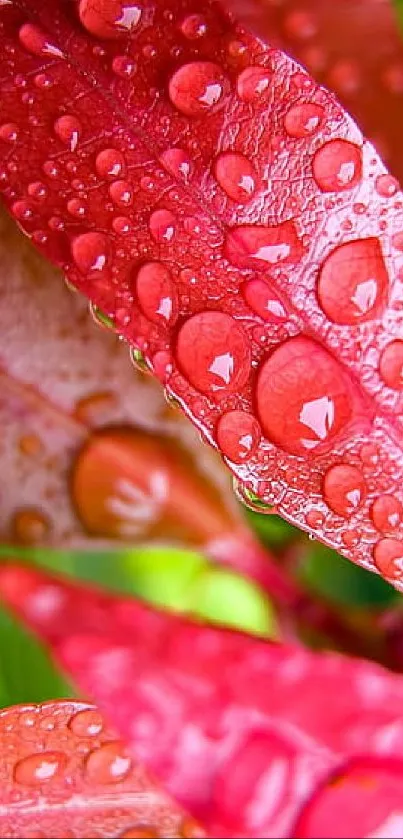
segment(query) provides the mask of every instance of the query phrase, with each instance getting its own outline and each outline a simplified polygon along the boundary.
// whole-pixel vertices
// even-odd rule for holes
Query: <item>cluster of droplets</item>
[[[322,500],[317,509],[305,510],[302,525],[320,532],[329,510],[339,519],[352,519],[369,504],[371,523],[384,536],[376,545],[374,559],[384,573],[388,562],[401,559],[401,542],[390,533],[400,534],[400,518],[392,511],[393,528],[381,526],[361,463],[351,462],[343,443],[355,426],[369,430],[367,400],[323,342],[302,334],[304,302],[288,293],[291,273],[299,270],[309,252],[310,238],[294,218],[252,224],[264,177],[258,154],[229,146],[215,151],[210,170],[213,198],[224,196],[224,209],[231,221],[223,235],[223,260],[217,268],[226,277],[218,293],[200,298],[198,271],[182,267],[178,274],[175,263],[187,237],[203,238],[204,213],[185,218],[160,202],[148,212],[146,257],[132,258],[127,282],[142,318],[140,324],[144,334],[129,334],[136,340],[135,361],[152,369],[187,408],[232,465],[239,465],[241,479],[262,475],[253,485],[260,495],[270,483],[264,479],[276,446],[286,468],[277,469],[278,485],[310,490]],[[292,69],[293,94],[282,112],[279,136],[273,139],[273,148],[290,155],[306,154],[312,200],[329,210],[362,191],[365,163],[361,139],[328,136],[330,120],[325,102],[302,72]],[[390,289],[390,278],[381,241],[377,235],[354,237],[343,243],[327,245],[315,277],[316,317],[334,327],[358,329],[383,316]],[[170,74],[166,93],[172,113],[191,125],[225,111],[229,103],[250,117],[253,107],[264,116],[269,107],[275,67],[244,62],[232,77],[222,63],[199,59],[181,62]],[[102,184],[115,211],[111,231],[120,239],[135,240],[134,214],[139,183],[124,151],[112,143],[98,149],[92,162],[94,183]],[[80,21],[91,35],[110,43],[138,35],[144,21],[143,9],[134,3],[84,0],[77,5]],[[115,255],[110,233],[92,227],[72,236],[71,253],[78,275],[100,287],[108,282]],[[176,181],[178,202],[188,186],[198,190],[195,175],[198,160],[191,157],[188,144],[169,146],[158,155],[162,169]],[[380,387],[403,391],[403,340],[394,336],[383,343],[376,368]],[[84,155],[85,135],[82,119],[68,111],[54,120],[54,137],[72,155]],[[19,31],[20,42],[29,53],[63,59],[64,54],[36,27],[26,23]],[[48,198],[48,182],[37,180],[28,185],[28,199],[19,197],[11,206],[21,224],[31,221],[33,211],[29,198],[38,206]],[[194,14],[180,21],[181,32],[191,45],[206,37],[206,27],[203,17]],[[390,176],[379,172],[375,160],[373,194],[385,202],[395,197],[398,185]],[[67,200],[67,211],[72,219],[85,220],[88,212],[79,175],[71,182],[78,195]],[[99,309],[94,310],[97,321],[125,329],[131,322],[130,303],[114,313],[113,321]],[[18,147],[19,125],[8,122],[0,127],[0,141]],[[113,56],[113,73],[129,78],[130,57]],[[59,179],[58,160],[48,159],[42,168],[47,180]],[[314,483],[303,482],[298,457],[318,473]],[[360,530],[344,531],[343,544],[348,551],[360,541]],[[154,191],[154,178],[142,173],[139,184],[143,193]],[[66,223],[56,214],[47,221],[51,231],[62,232]],[[381,495],[387,505],[402,506],[392,490]],[[232,271],[235,291],[228,305],[221,305],[231,283]],[[391,245],[401,252],[401,232],[397,229]],[[184,305],[183,284],[187,272],[188,304]],[[213,270],[211,288],[219,282]],[[337,458],[328,458],[332,449],[337,449]],[[351,331],[350,341],[354,342],[357,331]],[[263,352],[268,339],[269,355]]]

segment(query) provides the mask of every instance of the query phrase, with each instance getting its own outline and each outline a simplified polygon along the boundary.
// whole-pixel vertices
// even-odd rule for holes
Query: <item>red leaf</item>
[[[351,830],[351,836],[378,835],[382,823],[397,810],[396,783],[403,784],[403,764],[395,761],[403,746],[402,704],[403,678],[367,662],[274,645],[245,636],[189,623],[151,610],[134,600],[113,597],[17,566],[0,567],[0,595],[50,645],[61,665],[72,674],[83,692],[93,697],[140,759],[157,774],[166,788],[207,825],[213,836],[317,836],[316,825],[333,831],[333,838]],[[382,785],[374,807],[351,807],[352,788],[360,779],[350,779],[348,760],[359,756],[368,784]],[[327,786],[329,774],[346,773],[346,807],[331,808],[333,788]],[[314,801],[302,823],[301,834],[292,833],[292,825],[302,805],[312,793],[320,797],[320,813]],[[384,794],[385,772],[393,779],[389,795]],[[382,772],[372,758],[382,754]]]
[[[234,472],[280,513],[364,565],[375,568],[401,587],[402,516],[390,518],[386,530],[378,530],[372,510],[375,499],[392,496],[400,511],[402,498],[401,264],[402,232],[401,196],[371,148],[343,110],[292,61],[231,25],[215,3],[204,3],[202,16],[191,0],[178,0],[173,7],[147,0],[139,8],[125,2],[41,2],[20,0],[2,6],[2,190],[8,206],[29,235],[101,309],[114,318],[117,329],[144,352],[148,364],[160,374],[162,365],[167,386],[208,439],[233,459],[235,434],[218,432],[223,414],[241,411],[247,415],[239,424],[239,454],[246,448],[245,462],[228,461]],[[46,190],[46,201],[30,197],[39,181]],[[248,286],[259,278],[268,286],[263,304],[262,289]],[[263,436],[250,432],[252,414],[259,422]],[[144,265],[151,295],[145,304]],[[234,201],[240,188],[246,195],[241,204]],[[262,305],[271,319],[261,321]]]
[[[93,706],[78,702],[58,701],[40,705],[18,706],[0,712],[0,762],[2,782],[0,792],[0,836],[9,838],[60,837],[122,837],[203,837],[204,833],[169,796],[162,792],[139,764],[127,752],[124,746]]]
[[[242,21],[270,43],[284,49],[308,68],[315,78],[335,92],[346,109],[352,114],[367,136],[373,141],[382,157],[398,179],[403,182],[401,101],[403,90],[403,44],[394,7],[394,0],[340,0],[336,3],[331,0],[284,0],[280,3],[273,3],[262,0],[227,0],[227,4]]]

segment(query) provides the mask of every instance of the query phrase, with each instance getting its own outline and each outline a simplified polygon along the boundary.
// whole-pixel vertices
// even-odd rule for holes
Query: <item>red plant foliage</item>
[[[247,837],[389,836],[388,830],[402,825],[401,805],[403,728],[402,723],[403,678],[367,662],[267,643],[250,637],[190,623],[153,611],[133,599],[113,597],[93,589],[80,587],[17,565],[0,567],[0,595],[50,646],[60,664],[73,676],[81,690],[95,700],[139,759],[156,773],[170,793],[206,825],[212,836]]]
[[[141,839],[145,837],[203,837],[204,833],[167,794],[163,793],[139,764],[127,752],[124,745],[93,706],[80,702],[60,701],[39,705],[20,706],[0,712],[0,768],[2,781],[0,791],[0,836],[10,839],[23,836],[32,839],[42,837],[89,839],[117,836],[127,839]]]
[[[218,447],[237,476],[284,516],[400,586],[402,549],[402,380],[401,299],[402,204],[399,189],[343,109],[287,56],[256,41],[231,23],[216,3],[204,3],[202,15],[195,0],[177,0],[176,4],[144,2],[141,9],[123,0],[63,1],[14,0],[1,6],[1,191],[12,213],[34,242],[115,322],[116,329],[141,350],[150,368],[180,402],[207,439]]]

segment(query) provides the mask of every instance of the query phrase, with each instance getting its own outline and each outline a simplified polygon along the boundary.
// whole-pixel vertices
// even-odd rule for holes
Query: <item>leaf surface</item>
[[[216,3],[204,3],[202,16],[191,0],[133,5],[121,0],[42,3],[14,0],[1,6],[2,38],[2,192],[19,224],[76,285],[113,319],[116,327],[139,351],[210,442],[217,446],[241,481],[290,520],[401,587],[402,527],[402,279],[402,201],[396,185],[348,115],[289,58],[234,27]],[[37,198],[35,183],[45,186],[46,201]]]
[[[268,643],[243,635],[187,622],[149,609],[132,599],[108,596],[17,565],[0,567],[0,596],[48,643],[65,670],[71,674],[82,691],[94,699],[138,757],[159,776],[165,787],[206,825],[213,836],[320,836],[325,828],[328,836],[383,836],[382,823],[401,810],[403,727],[401,717],[403,678],[368,662]],[[359,762],[365,782],[360,783],[350,766],[353,759]],[[313,795],[307,818],[301,816],[301,806]],[[339,804],[335,808],[331,790],[339,791]],[[341,777],[340,788],[331,783],[334,773]],[[292,832],[297,817],[301,833]],[[374,797],[368,807],[368,793]]]

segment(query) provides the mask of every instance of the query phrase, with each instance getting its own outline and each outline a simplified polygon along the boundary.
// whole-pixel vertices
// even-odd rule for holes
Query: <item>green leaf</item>
[[[278,550],[301,536],[300,531],[291,525],[279,516],[274,514],[267,515],[258,513],[250,510],[245,510],[247,522],[264,544]]]
[[[226,626],[272,638],[278,638],[278,628],[274,611],[271,605],[258,586],[250,581],[225,569],[210,567],[202,572],[194,584],[188,604],[189,609],[196,617]]]

